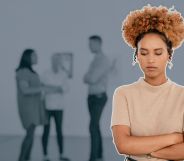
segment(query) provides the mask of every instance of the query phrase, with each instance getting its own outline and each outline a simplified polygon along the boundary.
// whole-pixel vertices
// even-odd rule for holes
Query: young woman
[[[26,49],[23,53],[18,67],[16,70],[17,93],[18,108],[21,121],[23,127],[26,131],[26,135],[24,139],[21,147],[21,151],[19,157],[19,161],[27,161],[30,159],[30,155],[32,147],[34,136],[35,127],[38,125],[46,123],[45,115],[44,113],[44,109],[42,105],[41,94],[44,91],[46,91],[46,87],[44,87],[41,85],[39,77],[37,73],[33,70],[32,66],[37,63],[37,56],[36,52],[32,49]]]
[[[51,69],[45,71],[41,80],[43,84],[48,86],[52,86],[59,89],[56,91],[52,91],[46,94],[44,98],[46,111],[48,115],[48,123],[44,127],[42,138],[42,145],[43,149],[44,157],[43,161],[50,161],[50,159],[48,155],[48,145],[50,128],[51,124],[51,119],[53,118],[54,119],[57,137],[57,141],[59,152],[59,160],[62,161],[69,161],[71,160],[63,155],[64,149],[63,125],[63,119],[64,111],[66,104],[66,100],[65,95],[68,93],[69,89],[69,72],[64,66],[64,53],[56,53],[52,55],[51,60]]]
[[[113,106],[111,122],[111,128],[113,136],[113,141],[119,154],[127,155],[126,160],[151,161],[182,160],[184,159],[184,144],[183,140],[184,120],[184,87],[175,83],[167,76],[166,72],[167,64],[171,69],[172,65],[171,62],[174,50],[182,44],[184,37],[184,20],[180,13],[175,10],[168,9],[162,6],[156,7],[151,7],[150,5],[144,7],[140,10],[132,11],[126,18],[123,23],[122,29],[123,37],[128,45],[135,49],[135,53],[133,57],[134,63],[138,63],[140,68],[145,77],[141,77],[136,81],[131,84],[121,86],[116,89],[113,96]]]

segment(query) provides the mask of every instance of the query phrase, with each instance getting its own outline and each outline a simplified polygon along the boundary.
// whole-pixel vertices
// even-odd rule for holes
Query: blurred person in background
[[[23,140],[19,157],[18,161],[26,161],[30,160],[30,156],[33,143],[35,129],[37,125],[42,125],[47,122],[43,105],[42,98],[42,92],[46,92],[52,90],[56,90],[58,89],[44,87],[41,83],[39,77],[39,76],[36,71],[31,67],[36,64],[37,64],[37,55],[34,49],[25,49],[21,57],[20,62],[16,71],[17,96],[18,108],[18,109],[21,122],[23,127],[26,131],[26,135],[24,139]]]
[[[48,124],[45,125],[42,137],[42,144],[44,157],[44,161],[50,161],[50,159],[48,155],[48,143],[50,127],[51,118],[53,118],[55,122],[55,125],[57,137],[57,142],[59,150],[59,159],[62,161],[69,161],[69,158],[65,157],[63,154],[63,132],[62,128],[63,122],[63,115],[65,106],[65,96],[68,91],[69,88],[68,83],[70,75],[69,71],[65,68],[64,63],[64,58],[62,53],[56,53],[52,55],[51,60],[51,69],[47,70],[43,73],[42,80],[43,84],[47,85],[45,86],[49,86],[59,89],[56,91],[52,91],[45,94],[45,105],[48,116]]]
[[[106,93],[108,81],[108,76],[111,70],[112,70],[112,66],[107,56],[103,53],[102,48],[102,38],[97,35],[93,35],[89,37],[89,45],[90,51],[94,54],[94,58],[90,65],[88,70],[86,74],[84,76],[83,80],[88,86],[88,95],[87,100],[88,104],[88,108],[90,116],[90,123],[89,127],[91,142],[91,149],[89,161],[102,161],[103,159],[103,146],[101,133],[100,128],[100,120],[102,113],[107,101],[107,93]]]

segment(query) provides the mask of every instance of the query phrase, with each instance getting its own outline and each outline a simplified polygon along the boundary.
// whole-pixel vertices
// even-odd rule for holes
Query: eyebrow
[[[148,49],[144,48],[140,48],[140,50],[144,50],[148,51]],[[153,49],[156,50],[163,50],[163,48],[155,48],[157,49]]]

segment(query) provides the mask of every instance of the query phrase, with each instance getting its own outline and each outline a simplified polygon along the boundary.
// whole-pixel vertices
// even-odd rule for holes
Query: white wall
[[[104,52],[111,58],[118,58],[118,72],[111,75],[109,86],[109,100],[102,116],[101,125],[103,135],[107,136],[111,135],[109,130],[111,111],[112,92],[117,85],[132,82],[138,79],[141,74],[137,66],[132,68],[131,64],[133,51],[122,41],[121,34],[121,22],[130,11],[139,8],[148,3],[157,5],[162,4],[170,7],[174,4],[179,11],[183,12],[183,7],[184,2],[177,1],[143,1],[123,0],[95,0],[91,1],[85,0],[33,0],[29,1],[22,0],[12,1],[0,1],[0,8],[0,78],[0,134],[5,135],[5,134],[12,135],[23,134],[23,130],[20,123],[17,110],[15,79],[15,73],[14,71],[18,64],[20,56],[23,50],[28,47],[36,49],[39,57],[39,64],[35,67],[39,73],[49,66],[49,58],[52,53],[58,51],[70,51],[74,53],[74,78],[71,82],[71,91],[70,95],[71,99],[65,112],[64,123],[64,131],[65,135],[69,135],[88,136],[88,131],[89,117],[86,104],[87,88],[82,82],[82,77],[87,69],[92,57],[88,49],[88,37],[92,34],[96,34],[101,35],[104,41]],[[183,68],[182,61],[184,57],[182,51],[182,47],[176,51],[176,56],[174,60],[174,67],[172,71],[168,71],[171,78],[181,84],[184,82],[184,78],[179,68]],[[41,129],[37,130],[39,134]]]

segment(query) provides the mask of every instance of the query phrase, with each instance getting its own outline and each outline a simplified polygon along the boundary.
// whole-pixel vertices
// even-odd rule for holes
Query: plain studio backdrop
[[[36,50],[39,58],[38,63],[35,67],[39,74],[50,67],[50,57],[52,53],[65,51],[74,53],[74,74],[73,78],[70,82],[70,91],[68,95],[68,100],[64,115],[64,135],[73,136],[89,136],[88,126],[89,122],[89,116],[86,99],[87,97],[87,87],[82,81],[83,76],[88,68],[89,64],[92,59],[92,55],[88,48],[88,38],[90,35],[97,34],[101,36],[103,40],[103,52],[108,55],[111,60],[116,59],[116,68],[110,75],[108,90],[108,100],[101,119],[101,127],[103,136],[111,136],[110,128],[110,124],[112,97],[113,92],[116,87],[122,84],[132,83],[138,79],[142,74],[137,65],[134,67],[131,65],[132,61],[133,50],[124,43],[121,37],[121,24],[126,15],[132,10],[139,9],[148,4],[155,5],[164,5],[171,8],[173,6],[184,15],[184,1],[166,0],[158,1],[110,0],[95,0],[91,1],[87,0],[33,0],[29,1],[21,0],[0,0],[0,64],[0,135],[22,135],[24,132],[22,128],[18,114],[16,96],[15,71],[20,59],[20,56],[25,48],[32,48]],[[173,62],[174,66],[172,70],[168,70],[168,76],[179,84],[184,85],[183,63],[184,57],[184,46],[175,51]],[[37,129],[37,134],[41,134],[41,127]],[[52,134],[56,133],[52,125]]]

